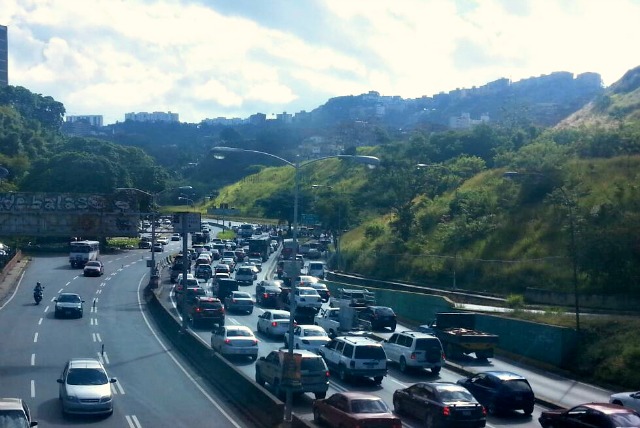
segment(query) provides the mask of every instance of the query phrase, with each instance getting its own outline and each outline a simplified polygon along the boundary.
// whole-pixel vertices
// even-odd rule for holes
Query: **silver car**
[[[224,356],[248,356],[253,360],[257,360],[258,350],[258,341],[249,327],[238,325],[233,326],[225,326],[219,327],[212,332],[211,339],[211,348]]]
[[[295,325],[293,333],[293,348],[307,350],[317,353],[320,346],[327,344],[330,340],[329,336],[322,327],[315,325]],[[284,342],[285,346],[288,346],[289,340],[289,335],[287,331],[284,336]]]
[[[59,398],[61,402],[63,414],[100,414],[111,415],[113,411],[113,401],[111,384],[116,382],[116,378],[109,378],[105,369],[101,362],[92,358],[76,358],[68,361],[64,368],[61,377],[56,380],[59,384]]]
[[[283,336],[289,329],[290,314],[289,311],[279,310],[268,310],[258,317],[257,326],[257,331],[274,336]]]
[[[224,304],[225,310],[230,311],[245,312],[249,314],[253,313],[254,303],[250,293],[238,291],[232,291],[231,295],[227,296],[224,300]]]

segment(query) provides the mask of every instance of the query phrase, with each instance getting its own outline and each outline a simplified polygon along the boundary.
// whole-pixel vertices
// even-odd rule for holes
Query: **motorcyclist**
[[[44,288],[39,281],[34,288],[34,294],[38,293],[42,293]]]

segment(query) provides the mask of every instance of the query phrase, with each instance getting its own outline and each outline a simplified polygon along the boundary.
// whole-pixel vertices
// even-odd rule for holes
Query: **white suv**
[[[404,331],[399,333],[395,333],[388,339],[382,342],[383,347],[389,360],[398,364],[401,371],[405,372],[410,368],[429,368],[433,374],[439,373],[444,363],[444,352],[440,340],[436,337],[430,334],[416,331]]]
[[[376,384],[380,384],[383,378],[387,373],[387,357],[383,347],[380,343],[366,337],[348,336],[342,336],[334,339],[319,348],[318,352],[325,360],[329,368],[337,372],[340,379],[344,381],[351,377],[371,377]]]

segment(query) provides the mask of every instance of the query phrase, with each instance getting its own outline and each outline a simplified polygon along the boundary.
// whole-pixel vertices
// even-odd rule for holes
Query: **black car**
[[[82,318],[83,314],[83,305],[84,301],[78,294],[72,293],[60,293],[54,301],[55,303],[55,309],[54,314],[55,318],[64,317],[73,317]]]
[[[281,287],[276,283],[272,281],[262,281],[256,285],[255,294],[256,292],[256,303],[264,307],[277,307],[278,297],[281,291]]]
[[[409,415],[419,420],[428,427],[434,427],[447,428],[452,427],[469,428],[486,427],[486,413],[485,409],[466,388],[451,382],[419,382],[407,388],[395,390],[393,397],[393,405],[396,413]]]
[[[395,331],[397,321],[395,312],[391,308],[382,306],[369,306],[358,312],[357,318],[361,321],[369,322],[372,330],[380,330],[384,328],[389,327],[391,331]]]
[[[188,317],[193,327],[199,324],[216,324],[219,326],[224,326],[225,322],[225,311],[221,302],[218,298],[203,296],[196,296],[193,300],[188,303],[187,310]]]
[[[489,371],[479,373],[471,377],[458,380],[458,384],[468,389],[480,403],[484,405],[489,413],[494,414],[508,410],[523,410],[526,415],[530,415],[534,410],[535,396],[529,383],[523,376],[507,371]]]

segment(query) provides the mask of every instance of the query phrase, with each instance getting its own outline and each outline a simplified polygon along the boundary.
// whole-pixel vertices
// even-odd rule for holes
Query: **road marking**
[[[126,415],[125,417],[130,428],[141,428],[142,426],[135,415],[130,415],[132,416]]]
[[[198,382],[188,372],[184,367],[176,358],[173,354],[173,351],[167,348],[154,329],[148,319],[147,315],[145,314],[140,296],[141,287],[146,275],[144,275],[139,281],[137,293],[138,301],[138,307],[143,318],[148,328],[168,357],[172,359],[177,366],[184,374],[206,398],[211,403],[217,408],[220,413],[226,417],[230,424],[236,428],[240,428],[242,427],[235,422],[235,417],[227,413],[214,398],[210,396]]]
[[[35,353],[31,355],[31,366],[34,366],[35,364]]]
[[[91,318],[91,320],[90,325],[94,325],[97,326],[98,324],[98,319],[96,318]]]
[[[111,384],[112,388],[112,392],[113,390],[115,394],[125,395],[125,392],[119,380],[116,382]]]
[[[47,305],[44,310],[44,313],[47,313],[49,309],[49,306]]]
[[[30,384],[31,394],[31,398],[35,398],[35,380],[31,380]]]
[[[65,286],[66,286],[70,285],[71,281],[70,281],[66,283]],[[76,276],[72,279],[74,280],[79,278],[79,276]]]
[[[395,383],[399,385],[403,388],[407,388],[409,386],[405,384],[396,380],[396,379],[389,377],[388,378],[390,381]]]
[[[38,333],[37,331],[34,335],[34,337],[33,342],[36,343],[37,343],[38,337]]]
[[[108,356],[106,352],[98,352],[98,358],[101,363],[105,364],[109,364],[109,360]]]
[[[96,294],[101,294],[102,290],[101,289],[97,289],[96,292]]]
[[[92,335],[94,343],[95,342],[102,342],[101,337],[99,333],[93,333]]]
[[[102,287],[104,287],[106,284],[106,282],[101,282],[99,286]]]
[[[43,321],[43,318],[40,318],[38,324],[39,325],[41,325]]]
[[[233,324],[237,325],[241,325],[241,323],[234,318],[228,318]]]

